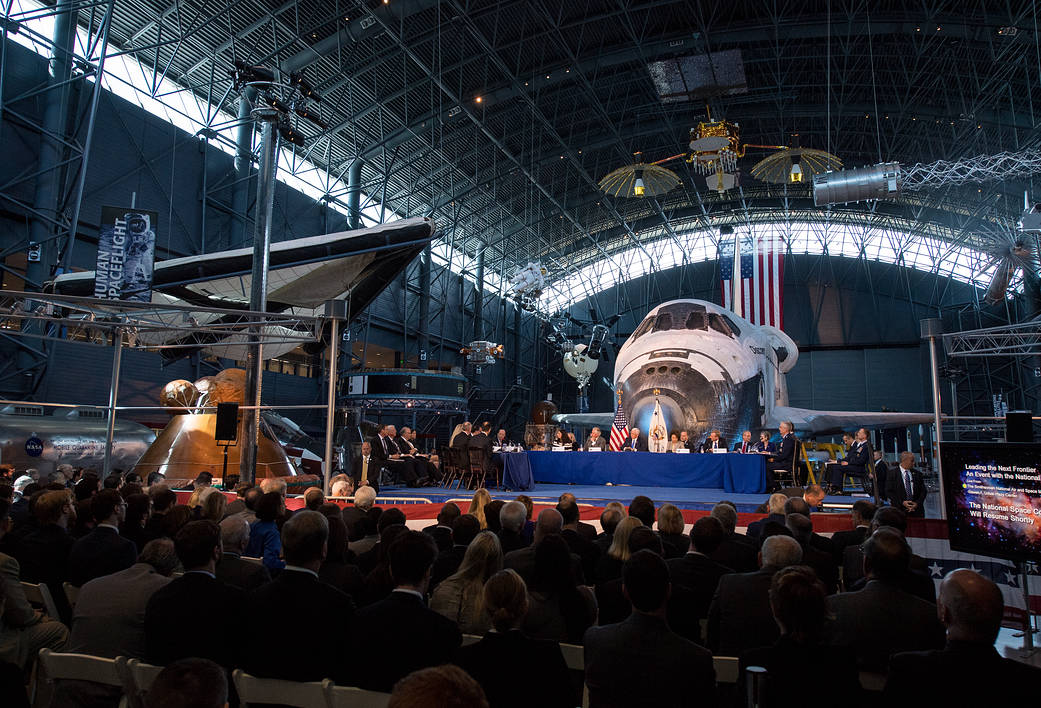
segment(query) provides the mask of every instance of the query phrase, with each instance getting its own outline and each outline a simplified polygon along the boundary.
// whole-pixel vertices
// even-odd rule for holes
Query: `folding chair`
[[[322,682],[297,682],[279,679],[260,678],[247,674],[240,669],[234,669],[232,677],[242,708],[247,708],[251,704],[279,704],[302,708],[325,708],[327,704],[325,689],[326,683],[332,683],[327,679]]]
[[[575,645],[564,643],[560,643],[560,648],[567,666],[569,670],[584,674],[585,669],[584,664],[584,647],[580,645]],[[588,686],[583,682],[583,691],[582,704],[583,708],[589,707],[589,697]]]
[[[57,653],[43,647],[39,653],[39,661],[42,677],[49,685],[58,680],[72,680],[85,681],[110,686],[124,690],[124,684],[121,676],[117,669],[117,660],[89,655],[69,653]],[[128,704],[125,694],[118,702],[121,708]]]
[[[736,684],[739,674],[739,661],[738,657],[719,656],[713,656],[713,662],[717,683]]]
[[[359,688],[334,685],[331,681],[325,680],[325,686],[326,708],[384,708],[389,704],[390,694],[380,692],[365,690]]]
[[[466,646],[474,644],[480,641],[483,638],[479,635],[463,634],[462,637],[462,646]]]
[[[30,604],[36,607],[42,608],[47,615],[56,620],[60,620],[60,616],[57,609],[49,589],[45,584],[35,584],[22,581],[21,584],[27,600]]]
[[[70,608],[74,609],[77,601],[80,588],[71,584],[68,582],[63,582],[63,590]]]
[[[144,700],[152,684],[164,667],[144,663],[135,658],[127,660],[122,657],[117,657],[117,669],[123,682],[124,692],[128,702],[129,708],[144,708]]]
[[[263,558],[253,557],[241,556],[241,560],[259,565],[263,565]]]
[[[485,487],[486,476],[485,465],[485,453],[483,449],[479,448],[471,448],[468,450],[469,460],[469,467],[472,485],[474,489]]]

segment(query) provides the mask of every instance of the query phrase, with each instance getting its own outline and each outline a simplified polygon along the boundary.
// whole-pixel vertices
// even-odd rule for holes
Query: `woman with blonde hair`
[[[681,511],[675,506],[671,504],[665,504],[657,511],[657,518],[658,534],[661,539],[666,559],[676,558],[684,556],[689,549],[690,543],[689,538],[684,532],[685,524]]]
[[[616,527],[613,535],[611,544],[606,554],[599,559],[596,572],[597,583],[600,584],[621,577],[622,567],[625,562],[630,557],[629,544],[629,537],[633,529],[644,525],[640,519],[632,516],[626,516]]]
[[[485,513],[485,508],[491,500],[490,494],[486,488],[482,487],[476,490],[469,507],[467,513],[476,517],[480,523],[481,530],[488,528]]]
[[[458,571],[437,585],[430,600],[430,608],[456,623],[463,634],[483,634],[491,625],[491,619],[484,607],[482,596],[485,583],[489,578],[502,569],[503,555],[499,538],[491,531],[483,531],[477,535],[468,547]]]
[[[211,520],[218,523],[224,518],[225,512],[228,504],[226,495],[212,487],[202,488],[209,491],[209,493],[200,494],[201,502],[199,506],[199,518]]]

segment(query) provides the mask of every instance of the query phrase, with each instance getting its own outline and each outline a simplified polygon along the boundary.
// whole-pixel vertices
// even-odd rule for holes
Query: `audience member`
[[[343,507],[343,520],[348,530],[348,537],[351,542],[359,541],[365,535],[361,523],[373,506],[376,496],[376,491],[371,487],[363,486],[358,488],[355,493],[353,505]],[[375,527],[372,532],[375,533]]]
[[[364,606],[369,605],[388,597],[394,589],[396,584],[391,571],[389,549],[397,539],[408,533],[409,529],[402,523],[396,523],[385,527],[381,532],[381,541],[375,548],[375,563],[371,571],[364,575],[363,589],[358,599],[358,606]]]
[[[563,519],[560,513],[554,509],[543,509],[539,514],[532,545],[512,552],[504,556],[504,567],[511,568],[517,571],[525,581],[529,588],[533,587],[536,562],[536,548],[541,541],[551,536],[560,536],[562,531]],[[572,560],[572,574],[580,584],[584,584],[585,580],[581,558],[577,554],[569,553]]]
[[[610,502],[600,516],[600,521],[602,532],[593,539],[594,542],[600,550],[602,556],[606,554],[610,546],[613,539],[613,535],[618,524],[626,515],[624,507],[620,509],[612,507]]]
[[[674,504],[665,504],[658,509],[657,518],[658,532],[661,538],[666,559],[681,558],[690,549],[690,541],[688,536],[684,533],[685,525],[682,513]]]
[[[796,540],[786,535],[774,535],[765,539],[759,554],[760,569],[756,572],[727,574],[721,577],[710,606],[707,625],[707,644],[715,655],[740,656],[745,650],[773,644],[780,635],[769,604],[769,589],[774,574],[783,568],[801,563],[803,551]]]
[[[813,569],[826,588],[828,594],[832,594],[837,591],[838,577],[838,571],[832,555],[816,548],[811,542],[813,531],[812,523],[808,516],[798,513],[790,513],[786,519],[786,526],[801,547],[803,553],[802,564]]]
[[[355,685],[372,690],[388,692],[399,679],[415,670],[448,662],[454,655],[461,643],[461,634],[455,623],[426,607],[424,599],[430,579],[432,566],[437,554],[436,546],[428,535],[410,530],[389,548],[391,570],[396,586],[390,596],[358,611],[356,626],[352,635],[365,638],[365,650],[354,657]]]
[[[892,653],[939,648],[943,646],[944,630],[937,617],[934,605],[901,589],[898,585],[907,573],[911,554],[908,544],[898,530],[880,527],[864,544],[864,563],[868,581],[862,590],[838,594],[828,598],[828,610],[832,618],[826,628],[827,642],[832,645],[854,647],[861,670],[884,672]]]
[[[528,542],[523,533],[527,511],[523,504],[518,501],[511,501],[504,505],[499,515],[501,528],[499,537],[504,555],[512,551],[527,547]]]
[[[584,538],[591,541],[596,537],[597,533],[596,528],[592,525],[578,520],[574,526],[575,530]],[[570,492],[565,492],[558,497],[558,504],[575,504],[577,509],[578,502],[574,494]]]
[[[452,545],[452,525],[455,519],[462,515],[459,507],[453,502],[448,502],[442,506],[437,515],[435,524],[426,527],[422,530],[433,537],[440,552],[450,549]]]
[[[228,504],[226,495],[213,487],[207,487],[203,489],[208,489],[213,491],[203,494],[201,504],[198,511],[199,518],[206,519],[219,523],[224,518]]]
[[[75,541],[67,531],[68,527],[75,522],[75,507],[69,490],[40,492],[33,504],[33,513],[37,521],[37,528],[19,541],[13,552],[19,562],[23,581],[46,584],[57,606],[61,620],[66,623],[71,622],[71,611],[63,589],[63,583],[68,577],[68,561]]]
[[[249,542],[244,552],[247,557],[262,558],[263,564],[269,571],[276,571],[284,568],[284,561],[280,558],[281,552],[281,539],[276,520],[284,514],[285,508],[283,496],[276,490],[267,492],[258,500],[256,510],[257,521],[251,525]],[[262,481],[267,482],[269,478]]]
[[[644,526],[649,528],[653,528],[655,517],[655,509],[653,501],[648,496],[638,495],[632,501],[628,509],[628,515],[640,519]]]
[[[215,565],[215,578],[228,585],[236,587],[248,592],[258,588],[271,580],[270,572],[264,565],[242,559],[243,554],[249,543],[250,535],[250,527],[240,515],[232,515],[220,522],[222,549],[221,559]]]
[[[757,567],[757,546],[756,541],[742,534],[736,533],[737,513],[735,508],[732,504],[721,502],[712,507],[710,515],[720,521],[724,531],[724,536],[717,550],[709,555],[711,559],[739,573],[754,572]]]
[[[387,560],[386,552],[392,539],[386,539],[386,531],[393,526],[406,526],[406,518],[403,512],[395,507],[389,507],[382,512],[377,522],[378,541],[368,550],[357,554],[355,562],[363,574],[368,574],[382,561]]]
[[[501,530],[501,521],[500,517],[501,509],[505,506],[506,501],[494,499],[486,505],[484,510],[486,523],[486,529],[498,535]]]
[[[767,523],[774,522],[783,525],[785,521],[785,505],[788,500],[786,495],[779,493],[774,493],[769,498],[767,502],[768,512],[768,516],[764,518],[750,523],[746,530],[746,536],[757,540],[762,535],[762,531]]]
[[[145,528],[151,512],[151,499],[147,494],[141,493],[123,495],[126,506],[126,513],[125,518],[119,529],[121,536],[133,542],[137,551],[140,552],[149,539],[146,533]]]
[[[145,708],[226,708],[228,701],[228,684],[224,670],[212,661],[200,658],[187,658],[171,663],[163,669],[152,683],[145,700]]]
[[[782,708],[801,708],[807,704],[805,669],[812,666],[814,679],[812,704],[826,708],[842,708],[860,705],[860,681],[854,657],[848,647],[823,647],[821,640],[826,614],[826,589],[811,568],[799,565],[781,569],[772,578],[769,593],[770,606],[780,633],[778,640],[771,646],[752,649],[743,653],[740,658],[741,677],[748,666],[759,666],[767,669],[767,676],[757,697],[761,705]],[[748,686],[744,680],[739,680],[739,686]]]
[[[341,590],[351,596],[356,605],[364,590],[364,576],[355,564],[350,562],[350,556],[347,545],[347,530],[339,512],[339,508],[332,504],[334,515],[327,515],[329,527],[328,553],[318,572],[321,581]]]
[[[925,559],[917,554],[912,553],[908,570],[898,582],[900,588],[907,592],[931,603],[936,602],[935,587]],[[852,591],[863,589],[867,581],[865,574],[864,553],[861,545],[846,546],[843,557],[845,590]],[[890,506],[878,507],[871,521],[869,535],[880,528],[887,527],[895,530],[902,536],[906,534],[907,515],[898,508]]]
[[[133,565],[137,557],[137,549],[133,542],[120,536],[118,527],[125,519],[126,505],[118,491],[104,488],[91,499],[91,509],[96,525],[90,533],[75,542],[71,549],[69,557],[68,580],[72,585],[81,586],[95,578],[123,570]]]
[[[534,504],[530,496],[521,494],[517,496],[515,500],[523,504],[526,510],[526,521],[524,526],[523,533],[528,544],[533,542],[535,524],[533,520]]]
[[[177,533],[191,520],[191,511],[186,505],[176,504],[168,512],[163,520],[163,532],[162,536],[173,539],[176,538]]]
[[[484,688],[491,708],[529,708],[533,706],[546,706],[550,708],[571,708],[578,702],[572,695],[569,671],[558,644],[552,641],[528,638],[520,629],[529,606],[527,587],[522,578],[514,570],[506,569],[496,573],[487,580],[482,591],[484,608],[495,631],[486,633],[480,642],[461,648],[456,662]],[[510,669],[523,667],[524,677],[519,681]]]
[[[177,494],[163,484],[150,486],[148,494],[151,500],[151,514],[146,522],[144,530],[146,539],[151,540],[165,536],[163,527],[167,513],[177,504]]]
[[[317,487],[309,487],[304,494],[304,504],[306,509],[313,511],[318,511],[321,506],[325,503],[325,496],[321,488]]]
[[[633,529],[643,526],[651,527],[634,516],[629,516],[622,519],[617,525],[613,534],[611,543],[606,553],[598,561],[595,576],[596,583],[601,583],[621,577],[622,566],[629,556],[629,535]]]
[[[403,678],[395,684],[386,708],[489,708],[489,704],[480,685],[459,667],[449,664],[417,670]]]
[[[146,605],[145,616],[146,660],[150,663],[162,666],[186,657],[199,657],[209,659],[227,668],[235,667],[241,656],[244,625],[241,614],[246,602],[246,595],[242,590],[217,580],[214,572],[221,555],[220,527],[210,520],[187,522],[174,539],[176,552],[185,573],[154,592]]]
[[[248,615],[257,619],[250,623],[247,635],[246,654],[250,657],[246,668],[254,675],[298,681],[319,681],[326,677],[341,682],[349,675],[347,664],[354,656],[344,639],[352,634],[355,604],[345,593],[319,580],[318,571],[326,555],[329,527],[326,517],[316,511],[304,509],[293,514],[282,527],[282,544],[285,555],[285,568],[270,582],[253,591],[248,598]],[[308,635],[306,652],[292,642],[271,641],[271,627],[261,618],[275,618],[291,607],[293,621],[303,627],[322,628]]]
[[[580,644],[585,630],[595,622],[597,607],[594,594],[588,587],[581,585],[574,568],[574,554],[570,553],[567,544],[558,533],[537,540],[534,549],[535,562],[529,592],[529,610],[523,625],[524,632],[531,637]]]
[[[430,608],[454,622],[463,634],[483,634],[492,624],[481,600],[485,582],[494,574],[501,570],[503,555],[498,537],[490,531],[482,531],[468,547],[458,571],[441,582],[433,591],[429,604]]]
[[[467,548],[480,531],[480,524],[476,517],[470,514],[462,514],[453,521],[453,544],[450,549],[440,552],[433,566],[430,588],[436,588],[440,582],[457,572],[463,560]]]
[[[490,494],[486,488],[482,487],[475,491],[468,509],[467,513],[475,517],[478,521],[482,530],[487,529],[487,523],[485,515],[485,507],[491,500]]]
[[[665,618],[671,586],[668,569],[664,560],[651,551],[641,550],[626,561],[623,570],[623,590],[634,608],[629,618],[618,624],[590,628],[585,635],[585,681],[589,689],[589,706],[641,706],[715,705],[715,676],[711,654],[703,648],[679,636],[670,629]]]
[[[582,561],[583,576],[590,579],[595,577],[596,568],[600,555],[600,550],[592,541],[590,535],[579,531],[579,508],[573,496],[566,493],[556,507],[562,518],[562,526],[561,535],[567,544],[571,552],[578,556]]]
[[[842,565],[845,551],[847,547],[860,545],[867,537],[870,531],[870,525],[876,511],[876,506],[871,502],[860,498],[853,504],[850,517],[853,526],[853,530],[844,530],[833,533],[831,538],[833,550],[833,556],[836,564]]]
[[[21,584],[19,563],[15,558],[0,552],[0,582],[3,586],[0,596],[0,662],[7,662],[25,670],[43,647],[61,652],[68,637],[68,631],[65,625],[34,610],[27,600]],[[0,500],[0,541],[10,531],[12,524],[10,516],[10,504],[5,500]]]
[[[804,516],[812,522],[811,512],[816,508],[803,497],[791,497],[786,501],[784,511],[786,520],[792,514],[800,514]],[[812,524],[809,545],[831,556],[834,550],[834,545],[831,539],[812,531]],[[806,560],[804,557],[804,565]]]
[[[716,592],[720,578],[734,571],[710,559],[713,553],[717,550],[724,537],[723,525],[717,519],[711,516],[699,518],[693,525],[689,535],[691,549],[681,557],[668,560],[667,564],[673,587],[684,586],[692,592],[692,609],[698,619],[707,618],[710,604]]]
[[[977,706],[992,703],[999,694],[1001,701],[1016,705],[1028,705],[1037,700],[1037,688],[1041,683],[1041,669],[1013,660],[1001,657],[994,647],[1004,614],[1004,603],[1001,591],[996,584],[974,570],[958,569],[947,574],[941,583],[937,604],[938,615],[946,630],[946,644],[943,649],[895,654],[890,659],[885,695],[887,702],[894,705],[922,706],[932,704]]]
[[[380,507],[370,507],[365,516],[355,527],[360,530],[361,536],[358,540],[350,542],[348,546],[349,551],[355,558],[368,552],[379,542],[379,521],[382,516],[384,510]]]

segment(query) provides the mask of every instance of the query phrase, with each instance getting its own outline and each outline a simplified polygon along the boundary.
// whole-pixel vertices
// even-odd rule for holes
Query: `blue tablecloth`
[[[509,452],[505,453],[493,453],[503,461],[503,486],[507,489],[514,491],[521,491],[530,490],[534,484],[531,465],[526,452]]]
[[[687,454],[636,452],[566,452],[531,451],[523,453],[508,453],[504,455],[505,467],[504,483],[511,489],[528,489],[520,483],[534,479],[540,482],[563,484],[627,484],[637,486],[687,487],[720,488],[728,492],[743,493],[763,493],[766,489],[765,459],[762,455],[720,454]],[[508,480],[515,474],[513,487]]]

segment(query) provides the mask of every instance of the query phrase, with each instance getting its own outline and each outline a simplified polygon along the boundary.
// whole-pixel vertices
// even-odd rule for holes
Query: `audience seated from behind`
[[[666,559],[680,558],[690,549],[690,538],[684,533],[685,525],[682,514],[676,506],[671,504],[665,504],[657,511],[657,519],[658,533],[661,537]]]
[[[364,590],[364,576],[355,564],[351,563],[347,543],[347,531],[339,512],[339,508],[335,507],[330,513],[326,515],[329,526],[328,550],[326,557],[318,571],[319,579],[324,582],[350,595],[357,605]]]
[[[228,683],[225,671],[217,664],[204,658],[187,658],[172,663],[165,667],[151,684],[145,700],[145,708],[226,708],[228,701]]]
[[[63,584],[68,578],[68,563],[72,548],[76,541],[67,531],[68,527],[75,523],[75,508],[70,491],[66,490],[40,491],[33,504],[33,512],[38,524],[36,529],[21,539],[13,550],[21,568],[21,579],[28,582],[46,584],[53,597],[61,617],[57,618],[65,622],[71,622],[71,611],[64,595]]]
[[[944,631],[937,618],[936,606],[901,589],[899,584],[907,572],[911,555],[910,548],[901,533],[894,529],[882,527],[864,542],[864,564],[868,581],[862,590],[842,593],[828,598],[829,621],[826,626],[826,643],[837,646],[852,646],[856,652],[858,665],[863,671],[885,672],[891,653],[939,648],[944,644]]]
[[[581,643],[584,631],[596,621],[597,609],[595,597],[589,588],[579,584],[574,567],[574,554],[570,553],[567,544],[558,533],[539,539],[534,546],[534,566],[529,591],[530,600],[529,609],[522,628],[529,637],[576,643]]]
[[[585,634],[585,678],[589,691],[589,706],[675,706],[693,704],[704,706],[715,706],[715,674],[710,652],[700,646],[681,637],[671,630],[665,619],[670,590],[670,579],[667,565],[661,557],[648,550],[640,550],[626,561],[623,570],[623,590],[634,608],[630,616],[621,623],[591,628]]]
[[[597,536],[597,530],[593,525],[577,520],[571,527],[576,531],[584,538],[591,541]],[[558,498],[558,504],[575,504],[577,509],[578,501],[574,494],[570,492],[564,492]],[[569,525],[565,524],[566,529]]]
[[[736,573],[754,572],[757,568],[757,544],[755,540],[744,535],[736,533],[737,515],[735,506],[728,502],[720,502],[712,508],[710,515],[720,521],[724,531],[724,535],[719,547],[709,556],[716,562],[731,569]]]
[[[377,564],[386,559],[386,550],[387,546],[384,542],[383,537],[385,530],[392,526],[404,526],[407,518],[399,508],[391,507],[382,511],[377,522],[377,529],[379,540],[370,548],[363,552],[357,552],[355,561],[362,573],[367,574],[373,570]]]
[[[74,544],[69,555],[68,582],[80,587],[92,579],[128,568],[136,561],[137,549],[133,542],[120,536],[118,528],[125,516],[126,506],[118,491],[110,489],[98,492],[91,501],[91,511],[96,524],[93,530]]]
[[[625,507],[618,501],[609,502],[600,516],[600,522],[602,531],[594,537],[593,542],[597,545],[601,552],[601,556],[606,555],[613,539],[613,535],[618,524],[627,514]]]
[[[511,501],[504,505],[499,514],[501,529],[499,533],[499,537],[503,553],[504,554],[527,547],[529,543],[524,534],[523,530],[527,517],[527,511],[524,505],[518,501]]]
[[[489,708],[489,704],[480,685],[459,667],[449,664],[414,671],[396,683],[387,704],[387,708]]]
[[[0,582],[4,586],[0,592],[0,661],[15,665],[24,670],[44,647],[61,652],[68,638],[68,631],[65,625],[53,618],[46,617],[31,607],[21,585],[19,564],[16,559],[4,553],[0,553]],[[11,529],[10,509],[11,504],[6,500],[0,500],[0,541]]]
[[[214,569],[221,556],[220,527],[211,520],[188,522],[178,533],[174,541],[177,554],[185,573],[154,592],[147,603],[145,612],[146,658],[149,664],[163,665],[188,657],[208,658],[227,668],[236,667],[242,655],[243,623],[242,614],[247,595],[240,589],[216,580]]]
[[[711,559],[712,554],[717,550],[724,537],[723,525],[717,519],[711,516],[699,518],[692,527],[689,538],[692,548],[681,557],[668,560],[667,564],[674,589],[678,585],[686,587],[692,594],[692,610],[698,619],[707,618],[709,607],[718,587],[720,578],[734,571]]]
[[[286,566],[272,581],[252,592],[247,599],[247,615],[252,618],[242,648],[247,657],[244,668],[253,675],[297,681],[321,681],[324,677],[339,682],[346,677],[347,666],[352,657],[344,638],[350,636],[353,630],[354,604],[349,595],[319,580],[318,571],[326,555],[329,525],[325,517],[316,511],[302,509],[289,518],[283,526],[282,537]],[[271,641],[272,629],[268,621],[276,621],[286,612],[298,626],[322,629],[307,636],[307,652],[291,642]]]
[[[578,703],[572,693],[568,669],[558,643],[553,641],[530,638],[520,630],[529,605],[527,588],[522,578],[513,570],[507,569],[493,574],[483,586],[483,605],[495,631],[486,633],[481,640],[460,650],[456,663],[469,673],[484,689],[491,708],[529,708],[534,705],[552,708],[570,708]],[[524,680],[518,680],[512,669],[524,671]]]
[[[263,564],[269,571],[277,571],[284,567],[284,562],[281,558],[281,540],[277,520],[285,513],[285,503],[283,495],[276,491],[265,492],[258,501],[256,511],[257,521],[251,525],[249,542],[244,552],[245,556],[262,558]]]
[[[452,547],[447,550],[438,553],[430,580],[430,588],[435,588],[447,577],[454,574],[463,562],[463,558],[466,554],[466,550],[481,531],[481,524],[473,514],[460,514],[452,523]]]
[[[147,494],[141,493],[137,493],[123,496],[127,507],[125,518],[119,529],[121,536],[134,542],[137,552],[141,551],[149,539],[146,534],[145,527],[151,515],[151,500]],[[225,499],[224,495],[217,493],[218,498]]]
[[[740,656],[743,651],[772,644],[780,635],[769,604],[769,589],[774,574],[783,568],[801,563],[802,550],[797,541],[789,536],[775,535],[765,539],[759,554],[760,569],[754,572],[728,574],[721,577],[710,606],[707,625],[707,644],[714,654],[724,656]]]
[[[391,572],[389,550],[396,540],[407,533],[408,529],[402,519],[401,523],[395,523],[385,526],[381,532],[381,542],[374,547],[375,564],[369,572],[364,575],[363,590],[356,597],[358,606],[370,605],[387,597],[395,589],[395,581]],[[386,512],[400,511],[392,508]],[[393,513],[390,518],[394,518]]]
[[[517,496],[515,500],[523,504],[526,510],[526,519],[523,531],[525,538],[529,544],[533,541],[535,522],[533,521],[534,505],[533,500],[527,495],[522,494]]]
[[[801,547],[803,553],[802,564],[813,569],[826,588],[827,594],[832,594],[837,591],[838,579],[838,571],[832,555],[817,548],[812,544],[813,526],[809,517],[800,513],[790,513],[786,519],[786,526]]]
[[[871,521],[877,510],[875,504],[862,498],[853,503],[850,517],[854,529],[834,532],[831,537],[834,560],[840,567],[843,562],[846,547],[858,547],[867,537],[871,529]]]
[[[761,535],[763,527],[768,523],[775,522],[783,525],[785,516],[785,504],[789,500],[785,494],[775,493],[770,495],[767,502],[768,512],[768,517],[751,522],[746,529],[746,536],[757,540]]]
[[[367,517],[369,512],[373,507],[377,492],[370,486],[361,486],[356,489],[353,504],[343,507],[342,516],[348,531],[348,538],[350,542],[360,541],[365,534],[361,522]]]
[[[563,516],[555,509],[543,509],[538,516],[534,536],[534,543],[529,546],[509,553],[504,556],[504,567],[511,568],[517,571],[531,590],[535,583],[534,576],[536,561],[536,548],[545,539],[551,536],[560,536],[563,528]],[[580,584],[585,584],[584,572],[581,559],[577,554],[569,553],[572,564],[572,577]]]
[[[498,537],[490,531],[481,531],[469,545],[458,571],[437,585],[431,596],[429,607],[454,622],[464,634],[484,634],[492,624],[487,611],[482,604],[482,595],[485,582],[494,574],[501,570],[503,555]]]
[[[621,570],[624,563],[629,558],[629,550],[628,539],[632,530],[646,525],[639,519],[633,516],[626,516],[616,526],[613,534],[611,543],[606,552],[598,562],[595,577],[595,583],[599,584],[621,577]]]
[[[467,514],[474,516],[478,521],[482,530],[487,529],[487,523],[485,515],[485,507],[491,500],[490,494],[486,488],[482,487],[475,491],[472,498],[468,509]]]
[[[388,692],[400,678],[415,670],[448,662],[459,648],[462,637],[456,624],[425,606],[425,598],[433,564],[437,554],[436,546],[429,536],[417,531],[409,531],[389,547],[391,573],[396,583],[395,589],[387,598],[358,611],[356,625],[351,635],[363,638],[365,650],[356,654],[350,663],[355,672],[354,684],[367,689]]]
[[[589,534],[579,531],[579,508],[577,502],[572,495],[568,494],[558,502],[556,509],[561,514],[562,522],[561,536],[567,544],[571,552],[578,556],[582,561],[583,578],[594,578],[598,561],[601,553],[598,547],[593,543]]]
[[[748,650],[739,657],[742,676],[737,685],[748,687],[743,674],[748,665],[766,668],[767,676],[758,697],[761,705],[779,708],[801,708],[809,703],[824,708],[841,708],[860,705],[859,673],[851,650],[847,647],[823,646],[821,639],[826,616],[825,588],[812,569],[802,564],[782,569],[773,575],[769,591],[770,606],[781,635],[773,645]],[[806,695],[806,669],[813,666],[812,698]]]
[[[435,524],[426,527],[422,530],[433,537],[440,552],[450,549],[452,545],[452,525],[455,519],[461,515],[461,511],[457,505],[453,502],[448,502],[443,505],[437,515]]]
[[[490,531],[498,535],[501,530],[501,520],[500,516],[501,510],[505,505],[506,501],[494,499],[487,504],[485,508],[486,530]]]
[[[913,552],[907,571],[897,582],[900,588],[907,592],[931,603],[936,603],[935,586],[925,559]],[[864,555],[861,545],[847,546],[843,554],[844,584],[847,591],[863,589],[867,581],[865,576]],[[897,508],[888,506],[878,507],[871,521],[871,527],[867,537],[880,528],[887,527],[895,530],[903,537],[906,532],[907,516]]]
[[[890,660],[884,698],[893,705],[986,705],[993,702],[996,696],[1010,705],[1029,705],[1037,702],[1037,690],[1041,683],[1041,669],[1000,656],[994,646],[1003,619],[1004,603],[1001,591],[997,585],[974,570],[958,569],[947,574],[940,585],[937,607],[940,620],[946,629],[946,644],[943,649],[894,654]]]
[[[371,550],[379,541],[379,522],[384,510],[380,507],[370,507],[363,519],[356,526],[361,535],[359,539],[348,544],[348,550],[355,559]]]
[[[222,545],[222,555],[215,567],[215,576],[219,581],[246,591],[251,591],[270,581],[271,575],[264,565],[242,559],[243,552],[249,545],[250,527],[241,515],[232,515],[220,522]]]

